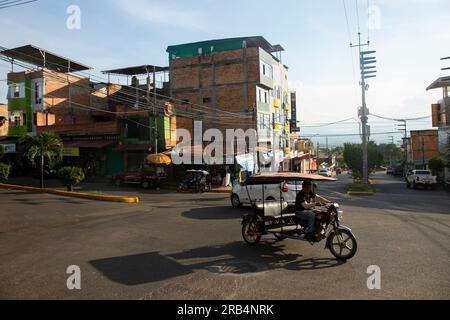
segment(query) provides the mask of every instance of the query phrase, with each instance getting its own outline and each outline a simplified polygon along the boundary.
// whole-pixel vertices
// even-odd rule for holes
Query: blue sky
[[[357,83],[357,51],[353,53],[353,65],[343,4],[342,0],[307,1],[291,0],[270,1],[262,0],[219,1],[211,0],[98,0],[94,1],[76,0],[40,0],[31,4],[0,10],[1,45],[9,48],[31,43],[94,67],[93,73],[98,74],[100,70],[149,63],[167,66],[168,60],[165,51],[168,45],[218,38],[257,35],[261,35],[274,44],[281,44],[286,50],[283,56],[284,61],[290,68],[291,87],[298,92],[300,120],[305,123],[329,122],[356,116],[356,109],[360,104],[360,90]],[[378,77],[370,82],[371,88],[368,94],[368,106],[373,113],[389,117],[416,117],[430,114],[430,104],[440,97],[440,91],[425,92],[425,88],[438,77],[445,74],[439,70],[445,65],[438,58],[450,55],[450,0],[369,0],[369,6],[380,11],[375,27],[370,30],[371,48],[378,51]],[[357,26],[356,3],[359,9],[360,26],[363,39],[367,39],[367,0],[345,0],[352,40],[357,41]],[[322,128],[304,128],[304,135],[316,134],[355,133],[359,127],[354,123]],[[66,26],[68,5],[78,5],[81,10],[81,30],[69,30]],[[394,123],[373,119],[372,132],[394,131]],[[411,122],[412,127],[418,129],[431,127],[430,121]],[[0,78],[5,80],[8,66],[0,62]],[[6,92],[4,82],[0,82],[0,101],[5,101]],[[388,142],[387,136],[376,136],[378,142]],[[342,139],[330,138],[331,144]]]

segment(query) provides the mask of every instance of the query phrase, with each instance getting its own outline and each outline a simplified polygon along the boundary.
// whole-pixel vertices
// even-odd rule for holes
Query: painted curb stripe
[[[12,189],[24,191],[28,191],[58,195],[62,196],[79,198],[91,200],[104,201],[122,203],[139,203],[139,197],[126,197],[108,196],[94,195],[82,193],[64,191],[52,189],[43,189],[31,187],[4,184],[0,184],[0,188],[5,189]]]

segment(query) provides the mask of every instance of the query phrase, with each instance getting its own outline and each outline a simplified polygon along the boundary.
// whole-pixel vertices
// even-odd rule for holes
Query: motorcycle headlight
[[[339,221],[343,219],[343,212],[344,211],[340,210],[336,212],[338,213],[337,214]]]

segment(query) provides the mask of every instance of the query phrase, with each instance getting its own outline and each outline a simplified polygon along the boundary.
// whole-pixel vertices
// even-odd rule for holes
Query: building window
[[[189,102],[189,99],[182,99],[182,104],[185,105],[189,104],[190,100]]]
[[[20,98],[24,98],[25,96],[25,87],[24,83],[13,83],[9,85],[8,96],[7,98],[9,99]]]
[[[211,97],[203,97],[203,103],[211,103],[212,101]]]
[[[261,60],[260,69],[260,73],[265,76],[271,78],[269,79],[273,79],[273,70],[272,66],[262,61]]]
[[[261,88],[257,88],[257,94],[258,102],[265,103],[265,104],[269,104],[269,94],[268,90],[265,90]]]
[[[36,82],[35,85],[34,91],[35,100],[35,104],[42,104],[43,92],[43,88],[42,83]]]
[[[21,126],[25,126],[26,124],[26,114],[21,111],[14,111],[12,112],[11,112],[9,117],[10,119],[10,126],[15,127]]]

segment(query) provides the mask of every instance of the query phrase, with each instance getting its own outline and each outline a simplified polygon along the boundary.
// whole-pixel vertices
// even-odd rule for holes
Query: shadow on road
[[[270,270],[281,269],[300,271],[305,270],[318,270],[337,267],[344,263],[334,259],[322,258],[301,259],[301,254],[286,253],[285,246],[278,242],[268,241],[256,247],[250,247],[238,241],[223,245],[201,247],[167,255],[163,255],[158,252],[154,252],[135,255],[102,259],[90,261],[91,265],[101,272],[109,280],[130,286],[161,281],[193,273],[199,270],[205,270],[212,273],[241,275],[258,273]]]
[[[236,209],[229,206],[222,206],[220,207],[208,207],[194,208],[188,211],[182,213],[182,216],[190,219],[205,220],[227,220],[242,219],[243,215],[251,211],[248,209]]]

